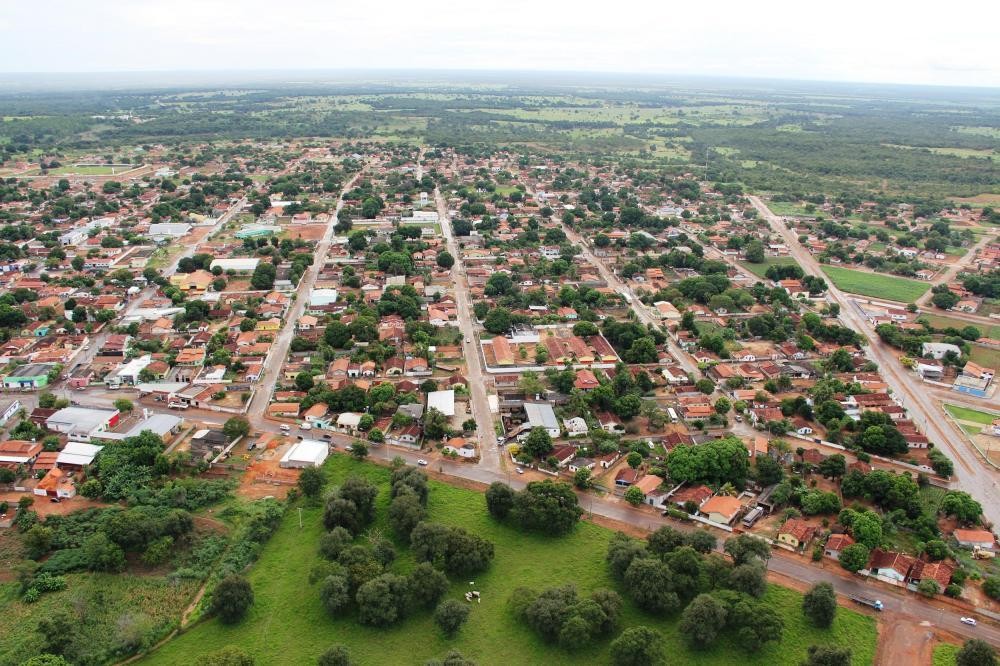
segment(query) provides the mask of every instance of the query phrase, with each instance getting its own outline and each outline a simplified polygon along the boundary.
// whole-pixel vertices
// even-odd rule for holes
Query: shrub
[[[233,624],[242,619],[254,601],[254,597],[251,585],[247,579],[238,575],[229,575],[220,581],[213,593],[210,608],[213,613],[217,614],[222,622],[226,624]]]
[[[453,637],[466,622],[470,611],[468,604],[454,599],[449,599],[440,603],[435,610],[434,615],[434,621],[448,638]]]
[[[806,594],[803,599],[803,611],[813,624],[823,629],[831,626],[835,617],[837,609],[836,595],[831,584],[825,582],[814,585]]]

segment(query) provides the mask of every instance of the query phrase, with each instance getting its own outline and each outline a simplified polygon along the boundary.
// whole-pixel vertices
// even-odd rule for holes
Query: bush
[[[408,584],[405,578],[390,573],[386,573],[366,582],[360,586],[356,595],[356,600],[359,611],[358,619],[361,624],[370,626],[383,627],[388,626],[402,619],[408,610]]]
[[[917,586],[917,591],[922,595],[928,597],[932,597],[936,595],[940,592],[940,586],[934,579],[924,578]]]
[[[466,622],[470,611],[469,605],[454,599],[449,599],[440,603],[435,610],[434,615],[434,621],[448,638],[453,637]]]
[[[325,651],[317,660],[317,666],[355,666],[355,662],[351,658],[349,649],[343,645],[336,645]]]
[[[217,651],[202,656],[194,661],[195,666],[254,666],[255,662],[254,658],[239,647],[233,646],[228,646]]]
[[[643,626],[627,628],[611,645],[610,649],[613,665],[618,666],[650,666],[660,664],[664,661],[663,636],[656,630]]]
[[[513,505],[515,493],[510,486],[501,482],[494,482],[489,487],[485,494],[487,507],[490,514],[495,518],[499,520],[504,520],[509,513]]]
[[[353,542],[353,537],[349,531],[342,527],[338,526],[333,529],[322,536],[320,540],[320,554],[328,560],[335,561],[343,550]]]
[[[251,585],[246,578],[233,574],[222,579],[213,592],[210,608],[211,612],[218,615],[221,621],[226,624],[233,624],[242,619],[254,601],[254,596]]]
[[[409,590],[412,602],[415,606],[428,608],[434,606],[448,590],[449,582],[446,576],[431,565],[425,562],[415,566],[409,575]]]
[[[711,595],[701,594],[692,601],[682,613],[679,628],[686,641],[696,648],[705,648],[711,645],[717,638],[720,631],[724,628],[727,614],[725,607]]]
[[[330,575],[324,579],[320,589],[320,597],[326,610],[332,615],[336,616],[351,604],[350,585],[348,579],[342,575]]]
[[[982,585],[983,592],[992,599],[996,600],[1000,600],[1000,577],[992,576],[985,579]]]
[[[966,641],[956,655],[956,666],[994,666],[997,662],[995,652],[990,644],[982,640],[976,639],[972,639]]]

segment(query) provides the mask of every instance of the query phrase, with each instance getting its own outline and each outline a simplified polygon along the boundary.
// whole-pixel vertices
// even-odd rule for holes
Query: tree
[[[298,481],[298,487],[305,496],[311,499],[318,498],[322,491],[326,481],[325,477],[318,467],[307,467],[301,471]]]
[[[514,502],[515,493],[511,487],[501,482],[495,482],[490,485],[485,494],[486,502],[489,513],[496,519],[501,520],[506,518],[513,506]]]
[[[489,311],[486,316],[483,323],[485,329],[489,332],[495,335],[500,335],[505,333],[511,328],[512,322],[510,311],[505,308],[497,307]]]
[[[747,246],[745,252],[746,261],[753,263],[765,263],[765,258],[764,248],[762,242],[758,240],[752,240]]]
[[[940,506],[940,511],[945,515],[952,515],[961,522],[965,524],[972,524],[978,521],[982,513],[982,507],[979,502],[975,501],[967,492],[961,491],[950,491],[945,494]]]
[[[641,454],[634,451],[629,453],[626,459],[627,465],[633,469],[637,469],[643,462],[643,458]]]
[[[408,599],[406,579],[394,574],[386,573],[364,583],[360,586],[356,595],[356,602],[359,610],[358,621],[364,625],[380,627],[388,626],[403,618],[406,612]]]
[[[834,479],[842,477],[846,472],[846,458],[841,454],[833,454],[821,461],[818,466],[818,470],[823,477]]]
[[[251,428],[249,422],[245,419],[241,417],[232,417],[227,420],[223,426],[223,431],[230,441],[249,435]]]
[[[411,599],[415,606],[428,608],[434,606],[442,598],[449,588],[449,582],[445,574],[435,568],[431,563],[423,562],[415,566],[409,575],[409,582]]]
[[[393,498],[389,508],[389,522],[395,534],[404,540],[408,540],[413,530],[426,516],[426,512],[417,494],[407,487],[405,491]]]
[[[990,576],[984,580],[982,587],[984,593],[993,600],[1000,600],[1000,577],[994,576]]]
[[[374,517],[375,500],[379,489],[366,479],[358,476],[351,476],[346,479],[338,490],[338,496],[352,502],[357,508],[361,522],[368,525]]]
[[[134,408],[132,401],[127,399],[118,399],[114,401],[113,405],[120,413],[126,414],[132,412]]]
[[[755,458],[754,465],[755,473],[757,481],[762,487],[770,486],[781,482],[784,477],[784,471],[780,463],[769,456],[763,455],[759,455]]]
[[[330,575],[325,578],[322,583],[320,589],[320,598],[324,607],[331,615],[336,616],[349,606],[351,602],[350,583],[347,577],[343,575]]]
[[[744,534],[733,538],[727,539],[724,545],[724,551],[733,558],[734,564],[738,565],[750,563],[755,560],[765,562],[771,557],[770,547],[766,542],[760,539]]]
[[[848,571],[855,572],[867,566],[870,554],[868,547],[860,543],[855,543],[843,549],[840,554],[838,559],[842,567]]]
[[[297,374],[295,378],[295,384],[298,391],[307,392],[314,387],[314,382],[311,372],[304,371]]]
[[[641,557],[633,560],[626,571],[624,578],[625,587],[629,595],[638,606],[650,612],[661,614],[668,614],[678,609],[681,605],[679,596],[675,589],[673,572],[668,565],[660,560],[649,557]]]
[[[719,486],[730,483],[739,488],[743,487],[749,474],[749,461],[744,443],[734,436],[722,439],[715,440],[696,446],[681,445],[674,448],[667,456],[667,466],[673,481]]]
[[[949,556],[949,550],[947,545],[939,539],[932,539],[924,544],[924,552],[932,561],[939,561],[944,559]]]
[[[742,564],[734,567],[729,576],[729,587],[745,594],[755,597],[761,597],[766,591],[767,584],[766,579],[766,570],[761,564],[756,563]]]
[[[242,619],[254,601],[254,596],[252,588],[248,580],[240,575],[231,574],[220,581],[213,592],[210,606],[211,612],[218,615],[221,621],[226,624],[233,624]]]
[[[720,602],[710,595],[706,594],[699,594],[683,611],[679,628],[686,640],[694,647],[703,649],[711,645],[717,639],[719,632],[725,625],[727,613],[725,608]]]
[[[350,451],[353,458],[360,460],[365,459],[369,454],[369,448],[367,444],[359,440],[357,440],[350,445]]]
[[[342,527],[353,535],[359,534],[362,527],[361,519],[357,507],[353,501],[338,496],[334,496],[327,500],[324,510],[323,522],[326,528],[331,529]]]
[[[579,468],[574,474],[574,478],[573,480],[574,486],[581,490],[586,490],[590,488],[593,483],[591,470],[587,468]]]
[[[802,664],[802,666],[850,666],[852,662],[850,648],[844,648],[833,646],[827,646],[811,645],[807,650],[807,658]]]
[[[665,654],[663,646],[663,636],[657,631],[645,626],[627,628],[610,646],[612,662],[615,666],[657,666],[665,660]]]
[[[873,511],[866,511],[854,516],[850,525],[852,534],[857,543],[862,543],[871,550],[880,546],[883,538],[882,521],[880,517]]]
[[[442,268],[448,270],[454,265],[455,261],[454,257],[450,253],[446,251],[441,251],[437,256],[436,261],[437,265]]]
[[[542,427],[533,427],[524,442],[523,449],[532,456],[538,458],[543,458],[554,449],[552,439],[547,430]]]
[[[119,545],[110,540],[104,532],[96,532],[85,540],[82,547],[83,555],[89,569],[93,571],[114,572],[122,571],[125,566],[125,553]]]
[[[53,532],[52,528],[40,524],[36,524],[24,533],[22,540],[23,544],[26,549],[29,558],[36,560],[48,553],[52,545]]]
[[[352,660],[350,651],[345,645],[335,645],[326,650],[317,660],[317,666],[356,666],[356,662]]]
[[[640,506],[645,500],[645,496],[641,489],[634,485],[632,485],[624,492],[624,498],[631,506]]]
[[[251,286],[256,290],[272,290],[276,276],[276,268],[274,264],[268,261],[260,261],[256,267],[251,277]]]
[[[510,512],[512,519],[523,528],[555,535],[561,535],[571,530],[576,524],[583,512],[579,506],[578,499],[569,484],[547,480],[539,482],[530,482],[523,491],[516,494]]]
[[[956,655],[956,666],[995,666],[997,662],[996,654],[991,645],[984,641],[979,639],[971,639],[966,641]]]
[[[816,627],[827,628],[831,626],[836,615],[837,607],[836,595],[831,584],[826,582],[822,582],[814,585],[806,594],[803,599],[803,612]]]
[[[469,612],[469,605],[454,599],[449,599],[440,603],[435,610],[434,615],[434,621],[442,631],[446,637],[452,638],[464,624],[468,618]]]
[[[320,538],[320,544],[319,549],[322,556],[327,559],[333,561],[337,560],[341,552],[353,542],[353,535],[346,529],[340,526],[336,526]]]

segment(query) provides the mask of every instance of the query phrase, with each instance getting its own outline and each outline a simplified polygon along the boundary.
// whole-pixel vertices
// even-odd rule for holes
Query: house
[[[876,549],[872,551],[868,567],[869,573],[879,579],[898,584],[905,583],[913,565],[917,561],[915,557],[901,553]]]
[[[104,447],[87,443],[70,441],[66,444],[56,457],[56,466],[65,470],[82,470],[86,467],[92,464],[97,455]]]
[[[618,434],[623,433],[625,429],[619,418],[614,414],[607,412],[598,412],[595,416],[603,429],[609,433]]]
[[[571,418],[563,419],[563,425],[569,437],[585,436],[589,431],[586,421],[580,417],[573,417]]]
[[[396,433],[390,434],[389,439],[391,443],[398,445],[414,447],[418,444],[422,433],[420,427],[416,425],[410,425],[403,428]]]
[[[591,458],[577,457],[570,461],[567,467],[570,472],[574,473],[582,469],[592,470],[597,466],[597,461]]]
[[[690,502],[700,510],[700,509],[708,499],[712,497],[712,491],[708,486],[702,485],[689,486],[677,491],[670,496],[670,501],[686,511]]]
[[[572,460],[576,457],[578,451],[576,447],[569,445],[562,445],[554,448],[546,458],[555,458],[556,466],[560,468],[564,467]]]
[[[737,498],[724,495],[717,495],[707,500],[700,508],[700,513],[713,522],[728,525],[734,521],[742,508],[741,502]]]
[[[46,474],[37,484],[33,491],[33,495],[68,499],[76,496],[76,489],[73,483],[67,476],[66,472],[59,468],[51,468]]]
[[[615,486],[619,488],[627,488],[636,483],[639,477],[639,472],[636,470],[626,466],[617,473],[615,477]]]
[[[918,584],[924,580],[932,580],[937,583],[939,590],[944,590],[950,583],[955,570],[953,566],[944,562],[926,562],[922,560],[917,560],[911,568],[907,578],[908,583]]]
[[[362,417],[362,414],[351,412],[344,412],[339,415],[336,422],[337,429],[348,434],[356,434]]]
[[[663,482],[662,478],[653,474],[644,474],[634,485],[642,491],[645,498],[645,503],[655,506],[660,506],[663,500],[666,496],[666,492],[657,492]]]
[[[190,442],[190,449],[193,460],[206,460],[212,458],[222,452],[230,440],[221,430],[201,429],[194,433]]]
[[[846,547],[855,543],[854,539],[849,534],[833,534],[828,539],[824,547],[824,554],[832,559],[839,560],[839,555]]]
[[[455,390],[444,390],[442,391],[434,391],[427,394],[427,410],[435,409],[448,417],[452,417],[456,414],[455,407]]]
[[[966,529],[955,529],[953,534],[960,547],[976,550],[985,550],[992,551],[996,550],[996,540],[994,534],[986,530]]]
[[[0,443],[0,467],[15,468],[20,465],[29,466],[37,457],[42,451],[42,447],[41,443],[24,440],[9,440]]]
[[[583,391],[589,391],[598,388],[600,384],[593,372],[588,369],[582,369],[577,371],[574,383],[574,387]]]
[[[779,528],[777,536],[778,541],[789,545],[796,549],[804,548],[813,537],[816,531],[816,527],[811,525],[800,519],[794,518],[788,520]]]

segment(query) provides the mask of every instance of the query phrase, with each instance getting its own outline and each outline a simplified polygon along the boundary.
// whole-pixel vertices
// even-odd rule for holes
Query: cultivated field
[[[608,640],[572,653],[545,643],[515,619],[506,601],[516,586],[540,588],[572,582],[583,592],[602,586],[614,587],[603,559],[611,531],[585,522],[569,536],[558,538],[524,534],[493,521],[486,513],[481,493],[432,482],[429,509],[432,520],[463,527],[495,542],[497,555],[488,572],[475,577],[475,588],[482,592],[482,603],[474,605],[469,621],[455,640],[445,640],[426,612],[417,613],[393,628],[377,629],[360,626],[353,616],[332,619],[321,606],[317,588],[308,584],[309,569],[318,561],[317,544],[322,531],[320,507],[305,508],[302,513],[303,529],[298,528],[298,511],[291,511],[249,574],[257,600],[244,623],[229,628],[212,619],[177,637],[144,661],[150,664],[188,663],[197,656],[234,643],[255,655],[257,664],[310,664],[331,644],[346,643],[359,664],[421,664],[454,648],[483,665],[608,663]],[[850,645],[857,665],[873,663],[876,638],[874,619],[842,608],[832,630],[817,630],[806,623],[801,612],[801,594],[772,585],[765,598],[785,619],[784,641],[754,654],[746,654],[727,638],[711,651],[695,654],[687,648],[677,630],[678,617],[663,619],[646,615],[627,602],[623,614],[623,626],[649,625],[663,631],[672,663],[799,665],[810,643]],[[388,502],[388,470],[334,455],[325,468],[334,483],[359,473],[381,484],[375,529],[390,535],[385,516]],[[414,565],[410,553],[401,546],[395,570],[404,571]],[[449,596],[457,598],[469,587],[467,579],[455,579]]]
[[[876,273],[872,273],[824,265],[822,269],[835,285],[838,288],[845,292],[906,303],[913,302],[922,296],[930,287],[928,283]]]

